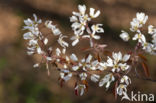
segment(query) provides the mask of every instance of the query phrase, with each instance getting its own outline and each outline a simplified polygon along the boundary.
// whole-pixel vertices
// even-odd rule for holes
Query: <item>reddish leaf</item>
[[[147,61],[146,57],[141,54],[138,54],[138,55],[142,60]]]
[[[116,90],[118,85],[118,81],[115,82],[114,92],[115,100],[117,100],[117,94]]]
[[[62,78],[60,81],[60,86],[62,89],[64,81]]]
[[[97,57],[97,58],[100,63],[101,59],[99,54],[98,52]]]
[[[149,69],[147,65],[145,64],[147,63],[142,62],[142,66],[144,70],[144,72],[147,78],[148,76],[149,78],[150,73],[149,75]]]
[[[82,80],[82,84],[86,85],[87,86],[88,86],[88,82],[86,80]]]
[[[74,90],[76,96],[78,96],[78,89],[74,89],[76,90]],[[76,88],[77,84],[77,82],[75,82],[75,88]]]
[[[91,50],[90,49],[90,47],[85,47],[87,48],[83,48],[80,50],[85,51]]]
[[[85,57],[85,59],[87,59],[89,55],[88,53]]]
[[[75,91],[74,91],[76,96],[78,96],[78,90],[76,88]]]

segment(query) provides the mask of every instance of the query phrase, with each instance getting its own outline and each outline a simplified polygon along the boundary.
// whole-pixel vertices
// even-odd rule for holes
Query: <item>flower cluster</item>
[[[156,34],[154,26],[150,25],[148,27],[148,34],[150,34],[149,36],[151,35],[152,36],[152,40],[147,40],[147,39],[143,33],[142,34],[143,30],[143,27],[146,22],[147,22],[148,18],[148,16],[141,12],[142,13],[136,13],[136,18],[133,18],[133,19],[130,24],[131,25],[130,30],[131,31],[136,34],[132,37],[132,40],[137,41],[138,45],[141,45],[141,47],[145,52],[156,55]],[[126,32],[122,30],[122,34],[121,32],[120,36],[124,41],[128,41],[130,39],[130,35]]]
[[[80,38],[89,38],[90,40],[90,45],[93,46],[92,39],[98,39],[96,40],[100,39],[100,36],[98,35],[94,35],[97,33],[103,33],[104,31],[102,27],[101,28],[102,24],[96,24],[91,26],[91,29],[88,25],[88,24],[92,19],[96,18],[100,15],[100,11],[99,10],[95,12],[95,9],[94,8],[90,8],[90,10],[89,14],[86,14],[86,6],[84,5],[80,5],[78,6],[79,12],[73,12],[73,15],[74,16],[70,17],[70,21],[74,23],[71,26],[74,32],[74,36],[72,37],[71,38],[72,41],[73,39],[72,46],[74,46],[78,43]],[[85,31],[89,34],[87,35],[83,35],[85,30],[87,30]]]
[[[143,56],[143,52],[141,50],[145,51],[151,54],[155,54],[156,48],[156,28],[150,24],[148,27],[148,33],[152,36],[152,40],[148,41],[144,34],[142,33],[142,29],[148,18],[148,16],[143,13],[137,13],[136,15],[137,17],[132,20],[130,30],[135,33],[131,40],[137,41],[137,44],[133,51],[123,54],[120,51],[118,52],[109,51],[105,50],[106,45],[93,42],[93,39],[100,39],[100,36],[95,33],[103,33],[104,29],[102,28],[102,24],[93,24],[90,26],[89,24],[92,19],[96,18],[100,15],[100,11],[98,9],[95,13],[95,8],[90,8],[89,14],[86,13],[86,5],[78,5],[79,12],[73,12],[73,16],[69,18],[72,23],[71,27],[74,32],[74,36],[71,37],[72,42],[72,46],[74,46],[82,39],[89,39],[90,47],[87,49],[91,52],[80,59],[75,53],[67,55],[66,51],[68,47],[70,47],[69,43],[64,40],[69,37],[62,34],[62,32],[54,25],[52,21],[48,20],[43,23],[40,19],[39,21],[34,13],[34,20],[28,19],[24,21],[25,25],[23,29],[28,31],[23,35],[24,40],[28,40],[28,44],[27,51],[28,55],[32,55],[36,54],[42,56],[41,62],[34,64],[34,67],[40,67],[41,63],[46,64],[46,68],[48,71],[48,76],[50,72],[49,69],[49,65],[52,64],[56,67],[55,69],[59,71],[59,81],[62,87],[64,82],[69,82],[71,78],[76,78],[74,90],[76,95],[82,96],[84,93],[88,91],[89,84],[88,83],[89,80],[95,83],[98,83],[98,86],[101,87],[105,86],[106,90],[107,89],[115,83],[115,94],[123,97],[121,99],[129,99],[127,92],[127,87],[131,84],[131,80],[129,74],[132,69],[137,67],[140,62],[140,57],[141,59],[142,65],[145,71],[146,76],[149,76],[147,66],[145,62],[146,58]],[[61,48],[53,48],[48,45],[48,36],[41,32],[40,25],[44,26],[46,29],[50,30],[50,34],[57,37],[57,41]],[[120,37],[125,41],[129,41],[131,37],[128,33],[122,30]]]
[[[59,60],[57,59],[61,56],[60,53],[61,55],[61,50],[58,48],[56,48],[55,56],[54,54],[52,57],[53,49],[50,45],[50,47],[47,46],[48,42],[48,40],[47,36],[43,35],[39,28],[39,24],[40,25],[42,24],[42,20],[40,19],[38,20],[36,15],[34,14],[33,13],[34,19],[35,20],[31,20],[29,17],[27,20],[24,20],[25,26],[23,28],[24,30],[28,30],[26,31],[28,32],[24,33],[23,37],[25,40],[29,40],[27,50],[28,48],[27,54],[29,55],[33,55],[37,54],[42,56],[42,60],[41,63],[44,59],[46,62],[46,67],[48,71],[48,75],[49,73],[49,68],[48,64],[53,60]],[[69,44],[62,39],[68,37],[64,35],[63,35],[59,29],[54,25],[53,26],[52,21],[47,20],[46,22],[45,20],[44,26],[48,29],[50,29],[52,34],[55,36],[59,36],[58,39],[58,44],[60,44],[60,45],[63,49],[62,48],[62,53],[65,54],[66,50],[66,46],[67,48]],[[34,68],[39,67],[40,63],[36,63],[35,65],[34,63]]]

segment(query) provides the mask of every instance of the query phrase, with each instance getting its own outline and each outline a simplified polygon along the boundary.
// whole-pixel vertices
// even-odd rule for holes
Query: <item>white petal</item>
[[[75,46],[79,41],[79,39],[77,39],[72,42],[72,46]]]
[[[76,55],[75,54],[71,54],[70,58],[72,59],[70,60],[77,61],[78,61],[78,59]]]
[[[44,44],[47,45],[48,41],[48,39],[46,37],[44,40]]]
[[[91,59],[92,59],[92,55],[89,54],[86,60],[86,63],[90,63]]]
[[[127,62],[125,61],[129,60],[130,56],[131,55],[125,54],[123,58],[123,61]]]
[[[77,71],[79,68],[79,66],[74,66],[73,65],[72,70]]]
[[[84,15],[86,10],[86,6],[84,5],[78,5],[78,8],[82,16],[83,15]]]

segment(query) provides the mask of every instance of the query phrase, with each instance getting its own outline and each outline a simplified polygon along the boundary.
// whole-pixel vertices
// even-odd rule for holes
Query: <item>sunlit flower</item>
[[[128,41],[130,38],[128,33],[122,30],[121,32],[123,33],[120,34],[120,38],[125,41]]]
[[[61,34],[61,32],[56,26],[51,23],[53,22],[48,20],[46,21],[45,22],[45,26],[50,29],[51,29],[52,33],[56,36]]]
[[[94,8],[90,8],[90,17],[93,18],[97,18],[100,14],[100,10],[97,10],[95,14],[95,9]]]
[[[148,19],[148,16],[144,14],[146,13],[140,12],[142,13],[137,12],[139,13],[136,13],[136,18],[140,23],[141,24],[145,24]]]
[[[75,92],[80,93],[80,97],[81,96],[84,94],[86,87],[86,86],[82,84],[78,84],[75,88]]]
[[[58,42],[61,46],[65,48],[68,47],[69,44],[63,40],[63,38],[67,38],[67,36],[63,36],[62,33],[59,37]]]
[[[121,94],[122,96],[124,92],[127,93],[127,85],[121,84],[117,87],[117,94],[121,96]]]
[[[92,28],[93,34],[98,33],[103,33],[104,31],[104,29],[99,26],[102,26],[102,24],[95,24],[97,25],[92,25],[91,30]]]
[[[131,83],[131,79],[127,76],[125,75],[121,78],[120,83],[126,83],[126,85],[132,84]]]
[[[111,74],[104,75],[106,76],[104,77],[100,80],[99,85],[101,87],[106,84],[106,86],[104,86],[108,89],[111,83],[112,82],[116,79],[114,78],[113,74],[109,73]]]
[[[129,29],[133,32],[134,32],[138,31],[141,26],[139,21],[137,19],[133,19],[131,23],[130,21],[131,28]]]
[[[153,25],[149,25],[148,28],[148,33],[152,35],[152,34],[156,33],[156,30]]]
[[[27,28],[32,27],[43,22],[42,21],[40,18],[38,21],[36,14],[33,14],[34,20],[31,20],[29,17],[26,21],[25,19],[24,22],[26,26],[24,26],[24,29],[28,29],[26,28],[29,27]]]
[[[73,66],[72,67],[73,70],[76,71],[81,68],[83,69],[81,70],[88,71],[85,69],[90,69],[91,65],[90,65],[92,57],[92,55],[87,55],[89,56],[85,59],[84,57],[79,63],[78,60],[78,59],[76,55],[74,54],[73,53],[70,57],[72,61],[78,62],[78,64]]]
[[[125,71],[125,69],[126,71],[129,67],[130,66],[125,63],[129,60],[130,56],[130,55],[125,54],[122,58],[122,56],[121,52],[115,53],[113,51],[112,55],[113,59],[109,57],[108,57],[107,61],[107,65],[108,67],[112,67],[112,72],[116,72],[115,71],[119,72],[121,70]],[[121,62],[126,62],[124,63],[119,63]]]
[[[132,39],[134,40],[138,40],[138,42],[143,43],[141,42],[146,42],[146,39],[144,35],[139,31],[138,31]]]

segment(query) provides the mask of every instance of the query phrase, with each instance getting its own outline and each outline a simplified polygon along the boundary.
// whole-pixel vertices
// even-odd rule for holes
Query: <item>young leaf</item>
[[[142,66],[144,70],[144,72],[147,78],[148,76],[149,78],[150,73],[149,75],[149,69],[146,63],[142,62]]]
[[[140,54],[137,55],[142,59],[142,60],[147,61],[146,57],[144,55]]]
[[[114,92],[115,100],[117,100],[117,91],[116,90],[118,85],[118,81],[115,82]]]

